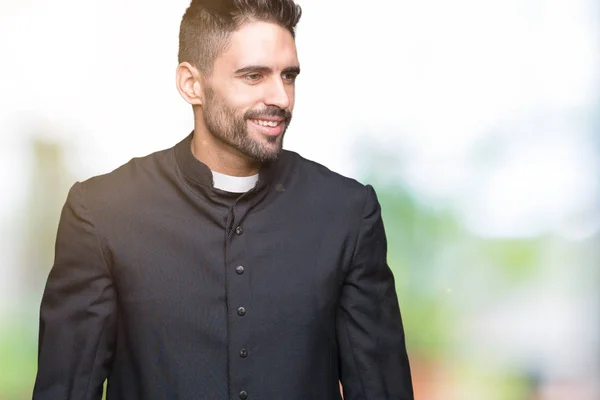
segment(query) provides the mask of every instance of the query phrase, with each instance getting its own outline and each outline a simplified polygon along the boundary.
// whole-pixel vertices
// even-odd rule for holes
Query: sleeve
[[[367,197],[364,206],[360,228],[352,260],[342,288],[336,324],[340,364],[340,378],[343,389],[344,400],[414,400],[409,362],[406,350],[403,326],[395,288],[394,277],[387,263],[387,243],[382,219],[380,206],[373,187],[366,185]]]
[[[47,281],[40,308],[39,346],[38,351],[38,369],[33,391],[33,400],[98,400],[102,398],[103,384],[108,375],[115,333],[116,307],[116,294],[114,284],[102,252],[96,228],[83,202],[82,183],[76,183],[70,190],[60,218],[55,249],[55,259]]]

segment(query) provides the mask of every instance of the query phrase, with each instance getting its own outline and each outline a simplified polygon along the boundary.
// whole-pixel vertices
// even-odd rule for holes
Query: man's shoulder
[[[321,163],[308,159],[293,151],[285,150],[286,157],[292,161],[298,174],[305,179],[310,179],[313,184],[325,184],[329,186],[334,190],[339,190],[360,191],[364,190],[365,185],[356,179],[346,176],[332,170]]]
[[[285,155],[293,166],[295,172],[291,174],[291,190],[294,194],[293,198],[296,205],[310,216],[306,217],[322,221],[326,218],[331,225],[348,227],[347,223],[354,224],[352,229],[357,229],[363,215],[370,210],[378,207],[378,201],[372,185],[362,183],[356,179],[341,174],[315,161],[306,158],[294,152],[288,151]]]
[[[156,151],[147,155],[133,158],[109,172],[93,176],[80,182],[89,201],[107,203],[131,200],[137,197],[143,197],[150,189],[168,176],[174,173],[174,167],[173,148]]]
[[[321,205],[329,204],[339,207],[353,209],[361,208],[369,194],[369,185],[366,185],[353,178],[341,174],[330,169],[324,165],[312,160],[306,158],[292,151],[286,151],[286,156],[294,166],[295,176],[294,180],[303,193],[310,198],[317,199]]]

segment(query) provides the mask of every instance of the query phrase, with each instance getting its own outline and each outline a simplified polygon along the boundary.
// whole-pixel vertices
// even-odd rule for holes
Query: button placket
[[[240,202],[233,206],[233,219],[228,236],[230,249],[228,261],[231,274],[235,269],[235,273],[230,278],[230,285],[228,289],[228,296],[231,306],[229,317],[231,321],[230,326],[230,339],[228,346],[231,379],[230,384],[231,394],[235,393],[235,389],[240,390],[239,398],[243,400],[248,399],[248,393],[242,389],[246,386],[251,373],[247,358],[249,358],[249,333],[246,317],[247,311],[246,307],[250,305],[249,298],[249,290],[248,271],[244,263],[248,261],[246,250],[247,233],[241,225],[250,208],[248,202]]]

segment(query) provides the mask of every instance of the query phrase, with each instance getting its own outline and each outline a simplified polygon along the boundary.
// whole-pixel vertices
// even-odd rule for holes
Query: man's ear
[[[181,96],[191,105],[202,105],[204,99],[203,92],[204,94],[201,73],[196,68],[187,62],[183,62],[178,65],[176,72],[176,82],[177,88]]]

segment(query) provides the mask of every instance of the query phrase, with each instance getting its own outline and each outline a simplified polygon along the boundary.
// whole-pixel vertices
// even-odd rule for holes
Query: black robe
[[[386,239],[378,201],[373,188],[335,173],[292,152],[284,151],[278,160],[262,167],[256,187],[241,196],[214,189],[210,170],[190,153],[192,134],[172,148],[133,160],[113,172],[73,185],[61,215],[56,244],[55,261],[49,276],[41,304],[38,371],[32,398],[38,400],[80,400],[101,399],[103,382],[108,378],[108,400],[238,400],[340,400],[339,381],[343,384],[345,400],[413,400],[412,385],[403,329],[392,273],[386,262]]]

